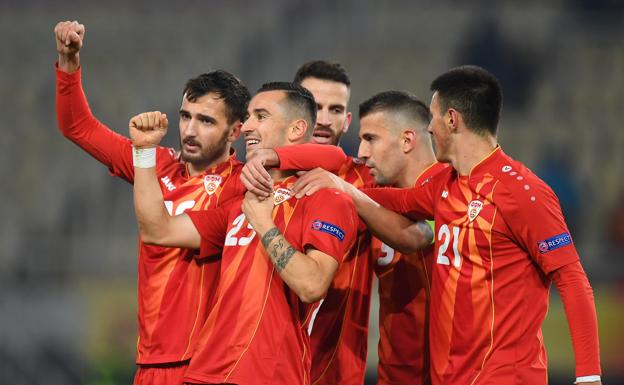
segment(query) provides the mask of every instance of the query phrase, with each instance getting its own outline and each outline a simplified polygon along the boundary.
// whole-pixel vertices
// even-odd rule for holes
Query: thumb
[[[70,31],[67,36],[66,40],[65,45],[68,46],[72,44],[80,44],[81,40],[80,36],[74,31]]]
[[[166,115],[166,114],[162,113],[160,117],[160,127],[165,129],[168,128],[168,119]]]
[[[302,176],[306,174],[307,174],[308,171],[297,171],[296,174],[298,176]]]

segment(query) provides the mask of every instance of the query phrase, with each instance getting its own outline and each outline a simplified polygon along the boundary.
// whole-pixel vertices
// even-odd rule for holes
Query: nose
[[[433,134],[433,130],[432,123],[430,122],[427,128],[428,133],[432,135]]]
[[[324,108],[319,108],[317,114],[317,125],[324,126],[330,126],[331,122],[329,118],[329,113],[328,109]]]
[[[185,121],[183,120],[180,121],[180,128],[181,132],[184,137],[195,137],[197,134],[197,121],[194,117]]]
[[[367,141],[363,140],[361,140],[358,150],[358,158],[363,159],[361,160],[366,160],[370,158],[370,147]]]
[[[242,124],[241,128],[241,132],[245,134],[245,133],[249,133],[255,130],[254,129],[252,122],[251,124],[252,118],[250,117]]]

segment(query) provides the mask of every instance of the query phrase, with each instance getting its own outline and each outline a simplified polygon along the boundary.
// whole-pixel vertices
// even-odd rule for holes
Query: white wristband
[[[132,147],[133,161],[134,167],[139,168],[150,168],[155,167],[156,163],[156,147],[146,148],[138,148]]]
[[[601,379],[602,378],[598,375],[591,375],[587,376],[577,377],[575,382],[573,383],[578,384],[583,383],[600,381]]]

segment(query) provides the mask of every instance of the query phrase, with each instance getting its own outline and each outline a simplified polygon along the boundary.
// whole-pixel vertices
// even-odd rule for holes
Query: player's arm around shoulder
[[[353,205],[349,198],[339,191],[320,192],[318,201],[310,199],[305,206],[302,224],[302,250],[297,250],[285,239],[284,235],[276,226],[271,216],[274,204],[272,198],[262,200],[252,193],[248,192],[243,203],[243,211],[259,237],[273,264],[283,280],[298,296],[304,303],[313,303],[323,298],[333,278],[344,255],[353,244],[356,232],[357,218]]]
[[[315,196],[318,192],[328,188],[341,191],[351,198],[356,210],[373,234],[395,250],[408,254],[412,253],[429,245],[433,239],[433,232],[427,223],[423,221],[415,222],[401,215],[382,206],[368,196],[362,191],[333,174],[321,169],[315,169],[300,177],[293,187],[297,197],[308,196]]]

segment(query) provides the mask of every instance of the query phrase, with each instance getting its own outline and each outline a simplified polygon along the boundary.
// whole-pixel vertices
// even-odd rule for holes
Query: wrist
[[[267,168],[278,168],[280,164],[280,161],[278,153],[273,149],[264,149],[265,154],[264,159],[263,165]]]
[[[267,220],[265,219],[261,219],[263,220],[258,220],[252,225],[260,237],[263,237],[267,232],[273,228],[277,227],[271,219]]]
[[[151,168],[156,166],[156,146],[146,147],[145,146],[139,147],[135,147],[133,144],[132,148],[133,162],[134,167],[139,168]]]
[[[574,384],[579,384],[594,383],[598,383],[602,380],[601,379],[600,375],[587,375],[589,376],[584,376],[576,377]]]
[[[80,66],[79,54],[71,55],[73,56],[63,55],[59,54],[58,63],[58,68],[65,72],[70,73],[74,72],[78,70]]]

